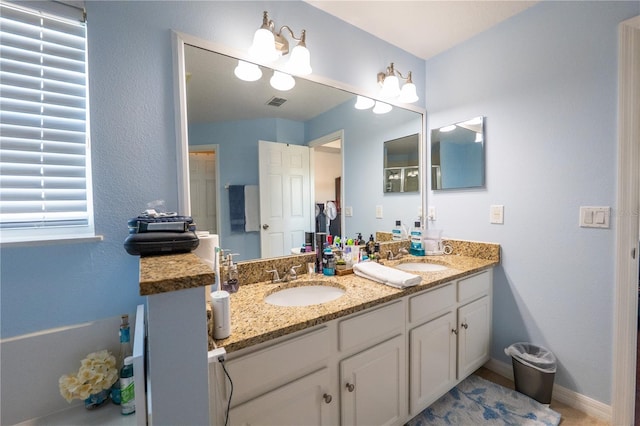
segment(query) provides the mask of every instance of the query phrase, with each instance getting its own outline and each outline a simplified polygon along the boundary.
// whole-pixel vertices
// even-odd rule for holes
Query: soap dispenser
[[[227,291],[230,293],[234,293],[238,291],[239,287],[238,275],[237,264],[234,264],[232,256],[238,253],[231,253],[227,255],[228,260],[228,264],[227,283],[228,287]]]

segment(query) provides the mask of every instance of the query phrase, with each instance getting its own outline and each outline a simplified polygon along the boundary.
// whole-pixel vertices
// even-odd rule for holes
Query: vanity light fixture
[[[239,79],[250,82],[259,80],[262,76],[262,72],[259,67],[255,64],[250,63],[245,61],[239,60],[238,64],[234,70],[234,73]]]
[[[419,99],[417,95],[416,87],[412,80],[412,73],[410,70],[406,77],[402,75],[403,74],[396,70],[392,62],[385,72],[378,73],[377,80],[381,88],[380,95],[382,99],[395,100],[402,103],[411,103],[415,102]],[[400,79],[404,80],[405,84],[400,89]]]
[[[290,38],[298,42],[291,52],[290,58],[283,68],[287,74],[307,75],[312,73],[310,62],[310,53],[306,46],[306,30],[302,30],[300,37],[296,37],[292,29],[286,25],[282,26],[276,33],[274,21],[268,18],[268,12],[264,10],[262,26],[254,33],[253,42],[248,52],[250,57],[261,63],[270,64],[289,53],[289,42],[285,36],[287,31]],[[281,72],[275,71],[273,76],[270,80],[272,86],[278,90],[289,90],[295,86],[295,81],[292,76]],[[255,71],[260,68],[254,64],[250,64],[251,70],[240,61],[234,75],[245,81],[256,81],[250,79],[259,74]]]

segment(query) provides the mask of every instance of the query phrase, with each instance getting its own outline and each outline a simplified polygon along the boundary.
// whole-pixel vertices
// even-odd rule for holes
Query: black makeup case
[[[129,254],[142,256],[151,255],[187,253],[198,247],[199,243],[199,239],[194,231],[178,232],[162,232],[152,232],[136,233],[128,235],[124,242],[125,249]]]

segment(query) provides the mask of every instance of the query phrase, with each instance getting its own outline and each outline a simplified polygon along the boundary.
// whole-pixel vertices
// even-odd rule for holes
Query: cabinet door
[[[456,381],[456,311],[450,311],[444,315],[428,322],[410,331],[410,372],[409,376],[410,394],[410,411],[411,415],[417,414],[454,386]]]
[[[230,414],[230,425],[271,425],[275,426],[326,425],[335,423],[334,416],[331,411],[337,410],[337,402],[329,392],[329,373],[327,367],[287,384],[270,392],[231,409]]]
[[[458,379],[462,379],[466,377],[490,359],[491,308],[489,296],[485,296],[473,302],[458,308]]]
[[[351,425],[389,425],[398,424],[405,417],[407,409],[406,400],[406,369],[404,345],[404,338],[400,335],[375,346],[344,360],[340,363],[341,409],[341,422],[342,426]]]

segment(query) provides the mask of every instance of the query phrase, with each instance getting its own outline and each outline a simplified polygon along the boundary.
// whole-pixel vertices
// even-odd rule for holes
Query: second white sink
[[[395,266],[395,268],[400,269],[405,271],[422,272],[430,272],[443,271],[448,269],[448,267],[442,265],[430,263],[415,262],[413,263],[403,263]]]
[[[324,285],[305,285],[301,286],[283,289],[275,292],[265,297],[265,302],[277,306],[309,306],[328,302],[336,299],[340,297],[345,293],[344,289],[336,287]]]

